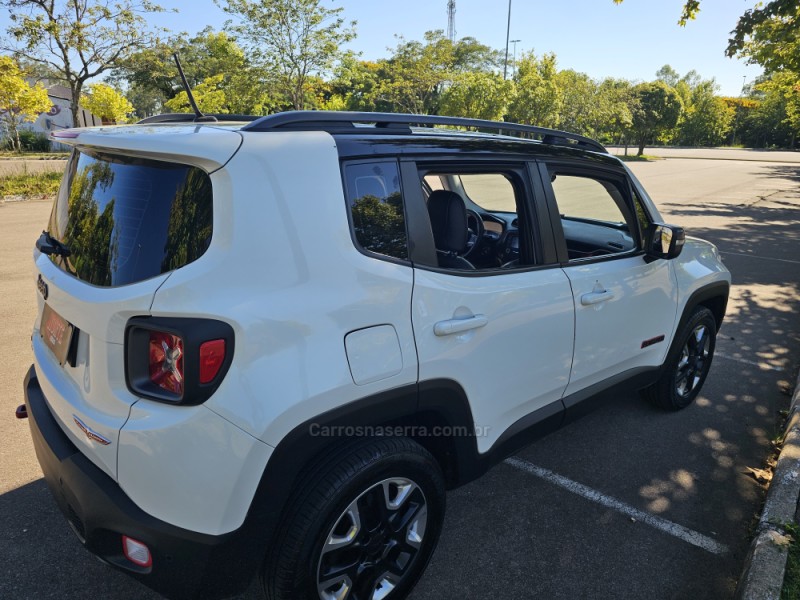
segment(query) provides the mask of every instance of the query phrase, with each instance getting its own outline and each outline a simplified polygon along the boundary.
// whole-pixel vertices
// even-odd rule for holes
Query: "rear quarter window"
[[[120,286],[148,279],[191,263],[204,253],[211,241],[213,203],[211,182],[207,173],[196,167],[182,164],[132,158],[106,154],[74,151],[65,178],[55,202],[49,225],[50,234],[65,245],[71,253],[67,258],[52,256],[52,260],[63,270],[88,283],[99,286]]]
[[[396,162],[388,159],[371,162],[345,164],[344,171],[348,206],[353,233],[358,246],[372,253],[404,261],[408,260],[408,250],[406,226],[399,170]]]

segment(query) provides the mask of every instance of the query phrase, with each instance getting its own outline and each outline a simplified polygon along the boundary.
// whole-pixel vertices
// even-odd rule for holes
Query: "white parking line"
[[[741,363],[750,365],[755,366],[761,369],[781,372],[785,370],[783,367],[778,367],[766,364],[762,362],[753,361],[746,359],[732,356],[716,351],[715,350],[714,357],[718,357],[734,361]]]
[[[541,478],[566,490],[639,521],[709,552],[716,554],[726,554],[729,550],[726,546],[702,534],[662,518],[640,510],[579,483],[548,470],[516,457],[510,457],[504,461],[506,464]]]
[[[750,254],[726,251],[719,250],[722,255],[730,255],[739,256],[757,259],[771,261],[783,262],[793,264],[800,265],[800,261],[779,258],[758,256]]]

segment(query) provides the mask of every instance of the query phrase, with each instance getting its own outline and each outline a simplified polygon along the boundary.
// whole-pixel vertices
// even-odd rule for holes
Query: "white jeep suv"
[[[663,408],[680,409],[693,402],[708,372],[731,281],[715,247],[664,224],[653,202],[626,166],[592,139],[529,126],[444,117],[358,113],[289,112],[259,118],[220,116],[217,122],[192,122],[193,115],[164,115],[130,126],[67,130],[54,137],[74,147],[48,226],[35,250],[39,312],[32,338],[35,361],[25,380],[26,406],[38,458],[52,493],[81,542],[100,559],[170,597],[224,597],[244,590],[257,573],[270,599],[402,599],[420,577],[438,541],[445,507],[445,490],[472,480],[529,441],[569,421],[621,386],[638,389]]]

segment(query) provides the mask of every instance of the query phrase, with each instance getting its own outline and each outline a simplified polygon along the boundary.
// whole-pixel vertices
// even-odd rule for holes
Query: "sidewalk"
[[[789,547],[793,540],[788,530],[797,523],[798,500],[800,496],[800,375],[795,388],[784,434],[784,441],[767,495],[763,510],[744,567],[735,595],[736,600],[776,600],[780,598],[785,574]]]

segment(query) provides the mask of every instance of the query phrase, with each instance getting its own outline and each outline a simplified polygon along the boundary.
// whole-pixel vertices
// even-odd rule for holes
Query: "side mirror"
[[[685,241],[685,233],[683,228],[678,226],[654,223],[648,229],[645,239],[645,249],[646,255],[650,260],[663,259],[670,260],[679,256],[683,248]]]

